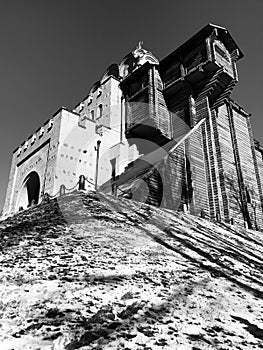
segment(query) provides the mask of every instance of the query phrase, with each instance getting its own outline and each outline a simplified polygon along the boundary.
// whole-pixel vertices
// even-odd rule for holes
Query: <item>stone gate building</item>
[[[93,85],[88,94],[73,110],[62,108],[14,151],[3,214],[7,216],[41,201],[45,195],[56,196],[63,185],[67,192],[76,188],[80,174],[86,176],[86,191],[97,185],[99,190],[125,196],[151,204],[177,210],[185,210],[193,214],[259,229],[263,228],[262,216],[263,200],[263,148],[253,138],[249,114],[236,102],[231,99],[231,92],[238,81],[237,61],[244,56],[227,29],[209,24],[169,55],[160,61],[150,52],[143,48],[141,43],[118,64],[112,64],[105,72],[100,80]]]

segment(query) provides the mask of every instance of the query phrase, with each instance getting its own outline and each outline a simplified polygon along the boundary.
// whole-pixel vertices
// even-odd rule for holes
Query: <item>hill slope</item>
[[[42,204],[21,213],[0,223],[1,246],[0,291],[0,311],[1,317],[0,338],[1,350],[36,349],[54,350],[71,349],[154,349],[263,349],[263,265],[262,261],[263,245],[262,233],[246,230],[223,224],[214,224],[203,219],[184,214],[156,208],[126,200],[93,193],[86,194],[78,192]]]

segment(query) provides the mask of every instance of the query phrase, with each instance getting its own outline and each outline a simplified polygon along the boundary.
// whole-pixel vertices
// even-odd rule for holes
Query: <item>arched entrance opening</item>
[[[19,198],[17,205],[17,210],[24,209],[25,209],[39,202],[40,184],[40,179],[38,173],[34,171],[30,173],[29,173],[25,179],[23,183]]]

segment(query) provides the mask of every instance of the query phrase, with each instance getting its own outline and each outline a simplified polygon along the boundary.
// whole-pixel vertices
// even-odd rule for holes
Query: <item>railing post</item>
[[[59,191],[60,196],[61,196],[65,195],[66,189],[65,185],[62,184],[60,187],[60,193]]]
[[[80,175],[79,178],[79,185],[78,190],[84,190],[85,192],[85,177],[84,175]]]
[[[98,177],[98,173],[99,157],[99,153],[101,141],[99,139],[97,142],[97,147],[95,147],[96,153],[97,151],[96,156],[96,166],[95,181],[95,191],[97,191]]]
[[[112,193],[116,198],[117,194],[117,185],[118,184],[114,183],[112,189]]]

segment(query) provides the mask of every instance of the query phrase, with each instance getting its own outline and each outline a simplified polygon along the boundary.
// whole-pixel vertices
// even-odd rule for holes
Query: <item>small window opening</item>
[[[116,178],[116,158],[114,158],[110,161],[111,163],[111,184],[112,194],[115,194],[116,192],[116,182],[115,184]]]
[[[102,117],[103,108],[101,103],[98,107],[99,113],[99,118]]]
[[[247,187],[245,189],[246,193],[247,203],[250,204],[251,204],[251,199],[250,194]]]

